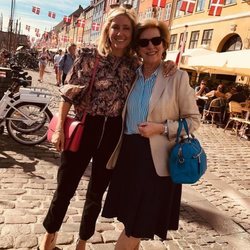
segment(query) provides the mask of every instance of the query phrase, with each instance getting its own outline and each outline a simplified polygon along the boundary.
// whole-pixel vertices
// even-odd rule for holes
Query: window
[[[205,7],[205,0],[197,0],[196,11],[196,12],[203,11]]]
[[[162,10],[164,9],[160,8],[157,12],[157,17],[155,17],[159,20],[162,20],[161,15],[162,17]]]
[[[225,5],[228,5],[236,3],[236,0],[225,0]]]
[[[201,44],[210,45],[211,43],[213,33],[213,29],[208,29],[210,30],[205,30],[203,31],[203,35]]]
[[[173,34],[172,36],[171,34],[170,40],[169,51],[174,50],[176,46],[177,38],[177,34]]]
[[[192,33],[191,31],[191,36],[190,41],[189,48],[192,49],[197,47],[197,45],[199,37],[199,31],[193,31]]]
[[[181,33],[180,36],[178,46],[178,48],[180,48],[182,44],[184,33]],[[186,43],[186,40],[188,36],[188,32],[186,32],[186,35],[184,47],[185,47]]]
[[[172,3],[168,3],[167,5],[166,3],[166,9],[165,16],[164,20],[170,20],[171,11]]]
[[[182,0],[177,0],[176,8],[175,17],[177,17],[181,16],[181,11],[179,10],[181,5]]]
[[[243,45],[240,36],[236,35],[235,35],[228,39],[228,40],[224,45],[222,49],[222,51],[230,51],[241,50]]]

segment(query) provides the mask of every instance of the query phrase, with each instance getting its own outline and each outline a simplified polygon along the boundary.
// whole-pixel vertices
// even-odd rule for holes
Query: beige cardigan
[[[159,176],[169,176],[168,163],[169,153],[175,142],[178,125],[178,121],[179,117],[186,119],[188,123],[190,132],[191,133],[199,127],[200,121],[200,116],[196,102],[194,90],[189,86],[189,76],[185,71],[179,70],[172,76],[164,77],[163,74],[163,68],[161,66],[151,95],[147,120],[148,122],[165,123],[167,120],[168,130],[168,136],[160,135],[154,135],[149,138],[152,156],[156,171]],[[116,163],[122,142],[122,134],[119,141],[107,164],[107,169],[113,169]],[[122,116],[124,122],[126,113],[127,104],[126,102]],[[132,91],[133,87],[130,92]]]

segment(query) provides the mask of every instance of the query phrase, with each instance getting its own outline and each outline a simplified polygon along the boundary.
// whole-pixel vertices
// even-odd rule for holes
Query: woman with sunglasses
[[[181,195],[181,185],[173,183],[169,175],[168,166],[169,153],[175,142],[179,118],[186,118],[191,132],[199,127],[200,117],[196,103],[194,90],[190,87],[188,74],[180,69],[171,76],[164,78],[162,65],[169,43],[169,32],[165,23],[154,19],[150,19],[138,24],[136,35],[136,49],[139,57],[143,58],[143,65],[137,69],[135,82],[129,95],[123,112],[124,124],[124,135],[108,163],[109,168],[115,167],[104,206],[102,216],[109,218],[116,217],[123,223],[125,228],[121,234],[116,245],[116,250],[130,250],[139,249],[140,238],[152,238],[156,235],[165,240],[168,230],[177,230],[178,226]]]
[[[106,23],[103,25],[102,32],[97,49],[84,49],[80,57],[75,61],[70,73],[67,76],[66,80],[67,84],[61,89],[63,100],[60,105],[59,110],[60,121],[57,126],[53,139],[55,146],[58,151],[62,151],[61,158],[61,164],[58,171],[57,178],[57,187],[43,224],[47,231],[40,246],[40,250],[50,250],[55,247],[57,234],[62,224],[71,199],[73,197],[81,178],[92,157],[92,171],[87,191],[79,232],[79,239],[77,243],[76,249],[81,250],[85,249],[86,241],[94,234],[96,221],[101,209],[103,195],[110,181],[112,170],[106,169],[106,165],[118,142],[121,133],[122,125],[122,120],[121,115],[127,96],[135,77],[135,73],[136,69],[139,65],[139,61],[134,52],[131,45],[134,35],[134,30],[136,23],[136,14],[134,10],[128,10],[123,7],[119,7],[112,10],[108,15]],[[84,109],[87,113],[84,131],[79,151],[74,153],[63,150],[64,144],[64,137],[63,128],[64,120],[69,111],[73,103],[76,115],[80,119]],[[92,76],[93,68],[97,58],[99,61],[90,100],[86,100],[86,84],[89,83]],[[175,72],[176,68],[171,62],[168,66]],[[170,72],[167,66],[165,72]]]

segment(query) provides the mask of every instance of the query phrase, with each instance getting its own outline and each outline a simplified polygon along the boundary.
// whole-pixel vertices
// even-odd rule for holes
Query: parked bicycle
[[[48,125],[52,117],[52,114],[48,107],[50,103],[54,96],[45,88],[33,87],[26,87],[30,84],[29,80],[16,77],[12,78],[13,82],[0,101],[0,127],[2,127],[2,133],[5,125],[8,132],[11,137],[16,141],[22,144],[27,145],[35,145],[42,142],[46,139],[47,133]]]

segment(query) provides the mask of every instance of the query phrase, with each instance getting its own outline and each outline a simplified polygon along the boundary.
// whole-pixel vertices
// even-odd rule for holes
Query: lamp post
[[[11,0],[11,14],[9,19],[8,34],[8,50],[11,51],[12,42],[13,32],[13,22],[15,7],[15,0]]]

